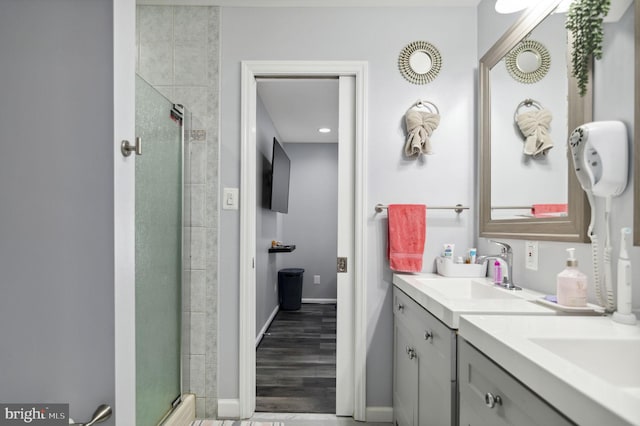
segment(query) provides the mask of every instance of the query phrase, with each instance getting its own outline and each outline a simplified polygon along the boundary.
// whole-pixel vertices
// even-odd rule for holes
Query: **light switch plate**
[[[526,251],[525,258],[525,263],[526,269],[538,271],[538,241],[526,241],[525,246]]]
[[[239,202],[239,188],[224,188],[223,193],[222,208],[225,210],[238,210]]]

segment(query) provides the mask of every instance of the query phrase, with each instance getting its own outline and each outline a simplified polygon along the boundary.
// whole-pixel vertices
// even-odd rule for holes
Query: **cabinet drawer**
[[[507,425],[530,426],[565,426],[574,425],[555,409],[464,340],[460,339],[458,344],[459,364],[459,374],[458,378],[459,390],[460,426],[494,426]]]
[[[438,352],[438,357],[445,361],[448,367],[451,359],[455,360],[456,348],[456,343],[455,332],[450,329],[398,288],[394,286],[393,293],[393,300],[394,320],[403,322],[414,337],[414,341],[421,346],[423,350],[432,350]],[[456,373],[455,362],[453,362],[451,380],[455,380]]]

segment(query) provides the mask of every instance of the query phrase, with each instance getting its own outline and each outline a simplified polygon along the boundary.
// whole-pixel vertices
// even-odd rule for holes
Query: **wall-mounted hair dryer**
[[[615,308],[612,286],[610,229],[610,221],[611,201],[612,197],[620,195],[626,188],[628,179],[629,151],[626,125],[619,121],[601,121],[587,123],[575,129],[569,137],[569,146],[573,160],[574,170],[579,181],[586,194],[591,207],[591,222],[588,229],[588,233],[592,243],[593,266],[596,295],[600,304],[604,306],[607,311],[612,312]],[[595,222],[596,196],[605,198],[605,216],[606,232],[604,253],[604,277],[605,299],[602,298],[599,276],[598,236],[593,232]]]
[[[628,151],[627,130],[625,125],[619,121],[602,121],[587,123],[578,127],[572,133],[569,139],[570,148],[577,177],[581,185],[586,192],[591,192],[594,196],[605,197],[620,195],[626,187],[627,181],[629,155]]]

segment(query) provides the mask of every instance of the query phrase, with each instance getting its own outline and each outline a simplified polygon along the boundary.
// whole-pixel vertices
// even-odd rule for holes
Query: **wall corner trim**
[[[218,418],[223,419],[240,419],[240,403],[239,399],[219,399],[217,413],[218,411]]]
[[[371,407],[367,406],[366,409],[366,422],[372,422],[389,423],[393,422],[393,407],[388,407],[384,406],[378,407]]]

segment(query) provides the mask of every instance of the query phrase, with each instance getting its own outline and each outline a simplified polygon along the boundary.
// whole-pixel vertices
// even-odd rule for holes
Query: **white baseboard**
[[[276,305],[273,311],[258,334],[256,338],[256,341],[255,346],[257,347],[261,341],[264,336],[265,333],[273,321],[279,310],[279,305]]]
[[[370,422],[389,423],[393,422],[393,407],[366,407],[366,422]]]
[[[302,303],[315,304],[333,304],[337,303],[337,299],[333,298],[334,299],[328,298],[302,298],[301,301]]]
[[[178,406],[162,424],[164,426],[189,426],[195,419],[195,396],[192,394],[183,394],[181,403]]]
[[[218,418],[223,419],[240,419],[240,408],[239,399],[218,399]]]

